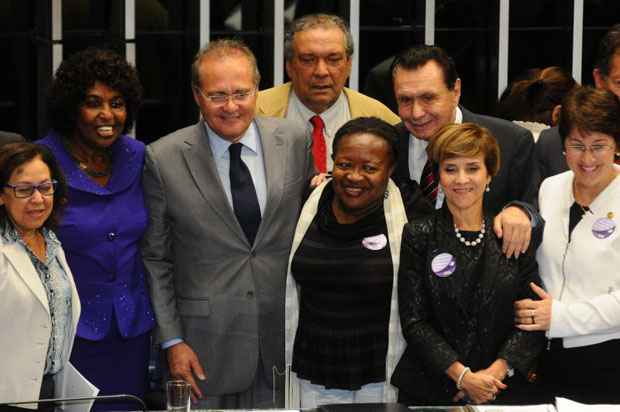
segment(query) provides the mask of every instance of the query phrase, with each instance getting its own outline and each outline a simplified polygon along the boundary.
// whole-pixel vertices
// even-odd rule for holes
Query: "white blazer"
[[[564,347],[570,348],[596,344],[613,339],[620,339],[620,177],[616,177],[596,198],[590,205],[591,213],[587,213],[574,229],[569,242],[568,228],[570,207],[574,203],[573,188],[574,173],[570,171],[544,179],[539,192],[540,213],[545,221],[543,241],[537,252],[540,274],[546,289],[553,297],[551,325],[546,335],[550,338],[563,338]],[[598,229],[602,227],[607,230],[602,234]]]
[[[51,323],[48,300],[44,287],[24,247],[18,243],[7,244],[0,237],[0,363],[2,370],[0,374],[0,402],[35,400],[39,398],[51,331]],[[80,312],[80,303],[72,275],[61,247],[58,252],[59,262],[68,276],[72,292],[72,319],[71,342],[66,359],[70,354]],[[59,380],[66,369],[66,365],[55,377],[55,381]],[[56,385],[56,396],[60,395],[60,385]],[[25,407],[36,408],[35,404]]]

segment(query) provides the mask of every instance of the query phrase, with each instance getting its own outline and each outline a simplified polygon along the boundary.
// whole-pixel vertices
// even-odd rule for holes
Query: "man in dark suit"
[[[595,66],[593,70],[593,76],[596,88],[605,89],[610,91],[620,98],[620,24],[616,24],[609,30],[601,40],[599,44]],[[563,151],[562,141],[557,126],[550,129],[545,130],[541,133],[535,149],[535,169],[533,178],[536,189],[545,178],[561,173],[568,170]]]
[[[289,120],[255,117],[256,95],[260,77],[254,56],[245,44],[232,40],[216,40],[199,51],[192,66],[192,83],[194,98],[201,111],[202,121],[162,138],[147,147],[143,185],[150,213],[149,226],[144,240],[143,257],[149,273],[151,295],[158,325],[160,342],[166,351],[170,376],[190,382],[200,409],[238,409],[271,408],[282,406],[284,353],[284,291],[289,252],[306,185],[314,171],[309,136]]]
[[[459,105],[461,86],[453,61],[442,48],[432,46],[412,47],[398,55],[393,65],[393,84],[399,114],[403,122],[398,126],[402,134],[399,163],[393,177],[400,184],[411,179],[419,182],[422,189],[438,209],[443,203],[443,194],[437,183],[438,177],[426,154],[426,148],[430,139],[444,126],[451,123],[472,122],[489,129],[498,141],[501,153],[501,168],[491,183],[484,202],[485,209],[493,214],[498,214],[495,224],[497,235],[504,238],[504,250],[519,252],[526,251],[530,235],[530,217],[523,209],[524,205],[504,208],[508,203],[516,201],[531,202],[535,196],[528,186],[534,142],[530,132],[508,121],[472,113]]]
[[[21,142],[25,141],[24,137],[18,134],[4,131],[0,131],[0,147],[8,143]]]

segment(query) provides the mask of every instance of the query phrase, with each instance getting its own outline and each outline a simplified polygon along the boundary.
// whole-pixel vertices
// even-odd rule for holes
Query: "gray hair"
[[[252,66],[254,74],[255,85],[258,86],[261,77],[258,68],[255,56],[248,46],[240,40],[232,39],[219,39],[211,41],[202,47],[195,55],[191,68],[191,84],[193,88],[200,88],[200,82],[199,67],[202,60],[208,56],[225,57],[237,54],[241,54],[247,58]]]
[[[285,60],[290,61],[294,57],[293,44],[293,40],[296,33],[309,30],[316,28],[321,28],[326,29],[335,28],[339,29],[343,32],[345,39],[345,50],[348,57],[352,56],[354,52],[354,45],[351,33],[345,21],[336,15],[324,14],[309,14],[293,21],[288,28],[285,35],[284,46]]]

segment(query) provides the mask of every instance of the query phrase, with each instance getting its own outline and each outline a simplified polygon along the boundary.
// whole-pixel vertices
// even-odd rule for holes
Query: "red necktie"
[[[312,139],[312,151],[314,159],[314,163],[316,168],[318,172],[323,173],[327,172],[326,159],[327,156],[325,139],[323,134],[324,128],[324,123],[319,115],[314,115],[310,120],[313,126]]]
[[[434,207],[438,192],[438,182],[434,175],[432,162],[431,159],[428,159],[423,169],[420,181],[422,192],[432,203]]]

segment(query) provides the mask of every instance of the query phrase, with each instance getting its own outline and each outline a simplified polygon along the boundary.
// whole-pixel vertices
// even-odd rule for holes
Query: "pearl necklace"
[[[485,232],[485,223],[483,219],[481,226],[481,228],[480,232],[475,240],[471,241],[466,240],[462,235],[456,225],[454,225],[454,229],[455,233],[457,239],[466,246],[469,247],[474,247],[481,243],[483,238],[484,238]]]

